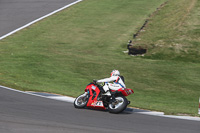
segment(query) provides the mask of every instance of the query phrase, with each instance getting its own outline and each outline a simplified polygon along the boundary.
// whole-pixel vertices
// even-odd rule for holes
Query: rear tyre
[[[128,104],[128,100],[123,96],[119,96],[114,98],[116,99],[114,102],[110,102],[108,106],[108,111],[111,113],[117,113],[115,114],[120,113],[125,110]],[[110,100],[112,101],[112,99]]]
[[[88,100],[88,95],[85,93],[81,95],[76,98],[74,102],[74,107],[77,108],[82,108],[86,107]]]

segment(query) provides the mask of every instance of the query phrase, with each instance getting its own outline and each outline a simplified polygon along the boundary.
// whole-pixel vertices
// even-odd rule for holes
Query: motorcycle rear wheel
[[[120,113],[125,110],[128,104],[128,100],[123,96],[119,96],[114,98],[116,99],[115,102],[110,102],[108,106],[108,111],[111,113],[117,113],[115,114]]]
[[[88,95],[84,93],[84,94],[81,95],[76,98],[74,102],[74,107],[77,108],[82,108],[86,107],[88,100]]]

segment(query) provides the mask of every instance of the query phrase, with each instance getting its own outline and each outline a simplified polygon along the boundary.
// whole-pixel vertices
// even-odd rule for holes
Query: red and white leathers
[[[97,80],[97,83],[100,83],[105,82],[105,85],[103,87],[104,91],[107,92],[108,92],[109,89],[113,90],[117,90],[121,88],[126,88],[125,84],[120,76],[111,76],[110,78],[100,79],[102,80]],[[114,83],[109,83],[109,82],[113,82]]]

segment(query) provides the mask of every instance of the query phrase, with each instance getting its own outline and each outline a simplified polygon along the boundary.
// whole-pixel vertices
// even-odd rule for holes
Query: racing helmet
[[[120,76],[120,72],[117,70],[113,70],[111,73],[111,77],[114,76]]]

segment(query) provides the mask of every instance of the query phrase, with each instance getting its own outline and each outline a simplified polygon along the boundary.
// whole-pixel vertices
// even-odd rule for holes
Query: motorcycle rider
[[[121,88],[126,88],[126,85],[125,85],[123,76],[120,76],[120,72],[118,70],[114,70],[111,72],[111,76],[108,78],[102,79],[95,81],[98,83],[105,83],[105,85],[103,87],[103,92],[104,90],[103,94],[105,95],[109,95],[110,93],[109,89],[110,90],[117,90]],[[111,94],[113,98],[114,99],[113,95],[115,94],[111,92]],[[111,82],[113,83],[110,83]]]

